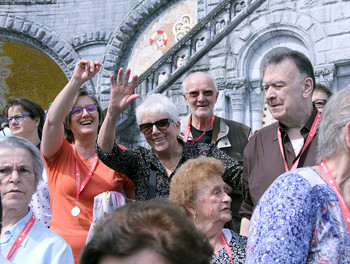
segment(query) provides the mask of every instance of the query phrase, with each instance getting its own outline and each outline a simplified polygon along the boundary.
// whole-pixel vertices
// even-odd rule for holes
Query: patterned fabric
[[[223,178],[229,185],[235,189],[240,188],[242,171],[242,163],[237,161],[218,149],[212,144],[207,144],[191,142],[184,143],[180,138],[179,142],[184,145],[183,150],[182,157],[173,173],[169,177],[167,174],[165,169],[157,157],[153,149],[149,149],[139,146],[133,149],[120,149],[117,144],[115,144],[111,153],[103,153],[96,144],[96,152],[101,161],[114,170],[124,174],[134,182],[135,188],[136,200],[147,200],[148,196],[150,169],[156,171],[156,197],[167,198],[169,195],[170,181],[175,172],[185,161],[198,157],[202,155],[210,157],[214,157],[220,160],[224,163],[225,171]]]
[[[307,167],[285,173],[276,180],[262,196],[253,214],[250,224],[246,263],[350,263],[350,237],[336,194],[313,168]]]
[[[225,237],[228,242],[231,249],[232,257],[233,264],[237,264],[244,263],[246,254],[246,251],[247,237],[242,236],[228,229],[223,229],[223,233]],[[217,257],[213,254],[210,264],[231,264],[230,259],[224,247],[218,252],[218,257]]]
[[[49,188],[48,188],[46,171],[44,167],[42,176],[43,180],[38,182],[37,190],[32,196],[32,197],[31,201],[29,205],[31,208],[37,220],[47,227],[51,226],[50,225],[51,216],[50,199]]]

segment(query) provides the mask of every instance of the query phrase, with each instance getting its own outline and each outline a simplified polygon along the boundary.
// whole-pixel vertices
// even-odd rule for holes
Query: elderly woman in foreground
[[[0,186],[1,198],[3,209],[3,215],[0,245],[0,251],[10,262],[20,264],[25,263],[42,264],[46,263],[57,264],[65,263],[66,264],[74,263],[71,248],[62,238],[52,231],[36,220],[32,211],[28,206],[32,196],[35,191],[42,174],[43,166],[39,150],[27,140],[23,138],[14,136],[0,138]]]
[[[111,97],[105,119],[101,127],[97,142],[97,153],[102,162],[111,168],[124,174],[134,181],[137,200],[145,200],[156,197],[168,197],[170,182],[173,175],[177,168],[187,160],[202,155],[216,157],[224,162],[225,172],[224,179],[235,189],[239,188],[242,171],[242,165],[237,161],[216,148],[214,145],[202,144],[194,142],[184,142],[178,138],[180,131],[180,125],[177,107],[166,95],[154,94],[145,99],[136,109],[136,117],[139,127],[151,149],[138,146],[136,148],[123,150],[115,142],[115,137],[116,125],[120,115],[128,106],[133,101],[138,98],[138,94],[133,94],[133,90],[138,76],[134,76],[130,84],[128,82],[130,75],[130,70],[128,69],[122,81],[123,70],[121,68],[118,73],[117,82],[115,85],[113,74],[111,77]]]
[[[199,231],[195,227],[186,217],[178,206],[165,199],[154,199],[147,201],[129,203],[124,206],[117,209],[113,214],[108,216],[104,222],[97,228],[95,233],[91,240],[85,247],[82,253],[80,264],[98,264],[125,263],[142,264],[146,263],[163,264],[208,264],[213,250],[205,236]]]
[[[323,112],[319,130],[318,148],[320,165],[313,167],[308,167],[290,171],[280,176],[269,188],[261,198],[253,214],[250,224],[249,236],[247,250],[247,263],[306,263],[350,263],[350,215],[349,211],[350,201],[350,86],[335,93],[327,103]]]
[[[224,171],[222,162],[214,158],[206,157],[203,156],[195,159],[189,160],[178,169],[173,178],[170,187],[170,200],[183,207],[189,218],[193,220],[197,228],[203,232],[208,238],[210,243],[214,249],[214,253],[212,256],[211,263],[244,263],[245,255],[246,238],[228,229],[224,229],[224,224],[232,219],[230,208],[231,199],[228,194],[231,188],[222,180],[222,175]]]

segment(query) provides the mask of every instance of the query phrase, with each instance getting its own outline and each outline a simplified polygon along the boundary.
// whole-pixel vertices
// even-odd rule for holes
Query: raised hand
[[[140,96],[137,94],[133,94],[133,92],[138,76],[136,75],[133,76],[131,81],[129,84],[130,73],[131,75],[131,70],[127,69],[123,80],[123,72],[125,71],[121,67],[118,72],[117,78],[117,82],[115,84],[115,78],[113,74],[110,76],[111,86],[111,95],[110,102],[108,107],[110,111],[116,111],[120,113],[128,107],[130,103],[137,99]]]
[[[101,63],[94,61],[80,60],[76,65],[74,70],[72,78],[79,82],[81,85],[92,78],[93,77],[98,73],[101,67]]]

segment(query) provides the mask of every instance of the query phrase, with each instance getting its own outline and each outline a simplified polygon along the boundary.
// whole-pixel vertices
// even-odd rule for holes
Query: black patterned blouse
[[[242,163],[234,159],[227,155],[222,151],[218,149],[212,144],[189,142],[184,143],[181,139],[177,139],[183,146],[183,151],[182,156],[175,170],[169,177],[167,174],[165,169],[157,157],[153,149],[148,149],[139,145],[133,149],[120,149],[117,144],[114,144],[113,149],[111,153],[103,153],[96,144],[96,153],[102,162],[112,169],[121,173],[127,176],[134,182],[135,188],[136,200],[147,200],[149,187],[150,168],[156,171],[156,197],[165,198],[169,197],[170,181],[176,170],[178,168],[186,161],[204,155],[202,156],[214,157],[220,160],[224,163],[225,171],[223,178],[232,188],[237,189],[241,188],[241,177],[243,168]]]
[[[227,229],[223,229],[223,233],[230,247],[232,256],[232,263],[235,264],[241,264],[245,263],[246,253],[247,237],[239,235],[231,230]],[[217,257],[213,254],[211,259],[210,264],[230,264],[231,262],[230,258],[225,249],[226,248],[222,248],[218,253],[218,257]]]

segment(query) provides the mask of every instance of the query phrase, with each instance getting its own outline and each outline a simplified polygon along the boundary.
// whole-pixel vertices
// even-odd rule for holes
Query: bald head
[[[189,92],[187,90],[188,83],[196,83],[200,80],[202,81],[206,81],[210,87],[214,87],[215,91],[217,91],[217,86],[213,78],[209,75],[203,72],[197,72],[190,74],[183,82],[182,87],[183,85],[183,93]]]

